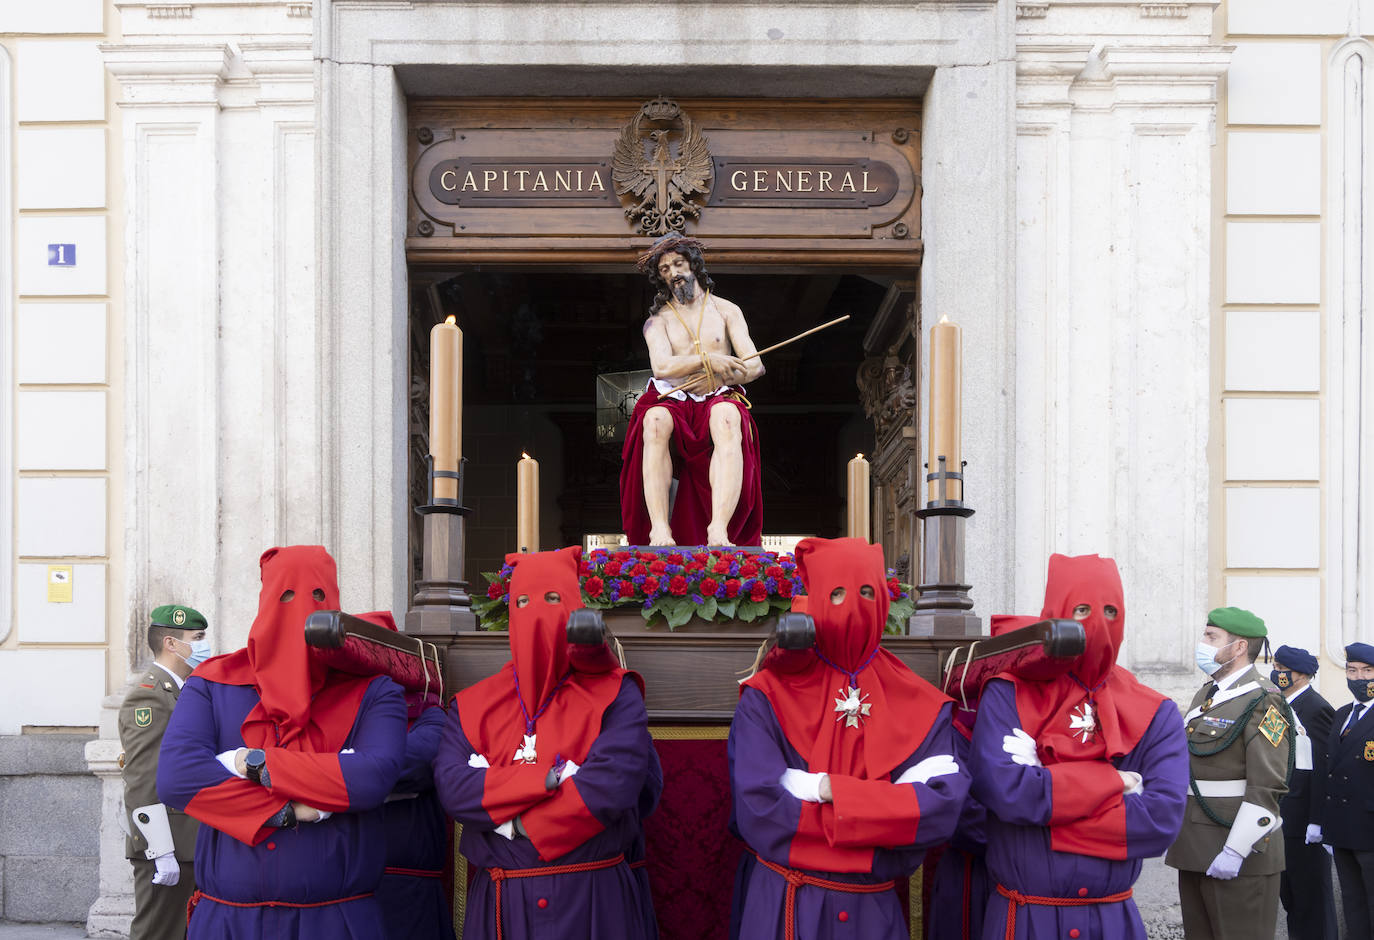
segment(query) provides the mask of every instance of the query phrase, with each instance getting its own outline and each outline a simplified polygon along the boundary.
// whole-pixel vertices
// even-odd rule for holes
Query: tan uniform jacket
[[[123,753],[124,804],[129,833],[126,839],[126,858],[144,860],[147,841],[129,816],[135,808],[160,802],[155,790],[160,746],[180,690],[170,675],[154,664],[133,684],[120,709],[119,730]],[[168,806],[167,812],[178,861],[193,861],[198,821]]]
[[[1254,804],[1279,819],[1278,802],[1286,792],[1292,736],[1279,690],[1252,666],[1227,689],[1214,696],[1215,703],[1207,708],[1205,697],[1210,681],[1194,696],[1185,719],[1190,755],[1190,775],[1197,781],[1244,781],[1244,796],[1203,797],[1213,814],[1228,822],[1234,820],[1242,802]],[[1190,787],[1183,828],[1166,856],[1166,864],[1184,871],[1205,872],[1223,848],[1231,829],[1211,820]],[[1276,874],[1285,869],[1282,828],[1278,826],[1255,842],[1240,871],[1240,876]],[[1199,756],[1198,751],[1213,751],[1248,711],[1244,728],[1228,747],[1213,756]],[[1227,694],[1249,686],[1248,690],[1227,699]]]

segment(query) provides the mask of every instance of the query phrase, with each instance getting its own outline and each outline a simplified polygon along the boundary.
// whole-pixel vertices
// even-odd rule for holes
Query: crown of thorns
[[[639,256],[636,263],[640,273],[653,274],[657,260],[664,254],[671,252],[684,253],[684,249],[694,248],[699,251],[704,251],[704,245],[698,240],[688,236],[677,234],[671,234],[658,238],[646,252]]]

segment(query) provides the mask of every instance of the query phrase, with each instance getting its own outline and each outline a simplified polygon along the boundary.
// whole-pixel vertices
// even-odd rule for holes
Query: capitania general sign
[[[799,223],[819,237],[907,238],[912,234],[918,190],[916,134],[883,112],[870,115],[812,104],[806,114],[795,114],[783,103],[686,106],[665,97],[623,111],[619,126],[604,126],[611,112],[605,106],[584,117],[548,107],[538,121],[530,109],[519,110],[503,122],[473,108],[469,121],[456,103],[453,124],[443,128],[441,114],[427,115],[412,136],[411,234],[422,237],[455,238],[532,234],[583,236],[654,236],[689,229],[698,234],[789,235]]]

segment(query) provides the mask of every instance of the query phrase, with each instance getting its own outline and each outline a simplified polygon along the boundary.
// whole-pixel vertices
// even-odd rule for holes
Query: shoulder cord
[[[1267,697],[1261,692],[1249,705],[1227,734],[1213,748],[1207,749],[1189,740],[1188,749],[1191,756],[1205,757],[1214,756],[1230,747],[1244,730],[1251,716],[1260,703]],[[1289,743],[1285,788],[1289,785],[1295,765],[1296,735],[1292,710],[1287,700],[1280,696],[1281,712],[1288,724],[1284,736]],[[1221,818],[1200,793],[1196,780],[1192,773],[1190,762],[1189,784],[1191,792],[1206,816],[1214,823],[1228,829],[1234,824],[1234,819],[1228,821]]]

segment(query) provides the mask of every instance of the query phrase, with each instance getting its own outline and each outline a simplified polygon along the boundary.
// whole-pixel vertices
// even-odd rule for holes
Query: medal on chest
[[[537,763],[536,745],[536,735],[532,733],[524,735],[522,745],[515,750],[513,760],[529,764]]]
[[[870,716],[872,705],[866,702],[868,695],[860,695],[859,690],[850,684],[843,689],[839,691],[839,696],[835,700],[836,721],[845,720],[845,727],[861,727],[861,718]]]
[[[1070,716],[1070,734],[1080,736],[1081,742],[1086,744],[1093,740],[1098,727],[1095,711],[1091,702],[1084,702],[1073,711]]]

